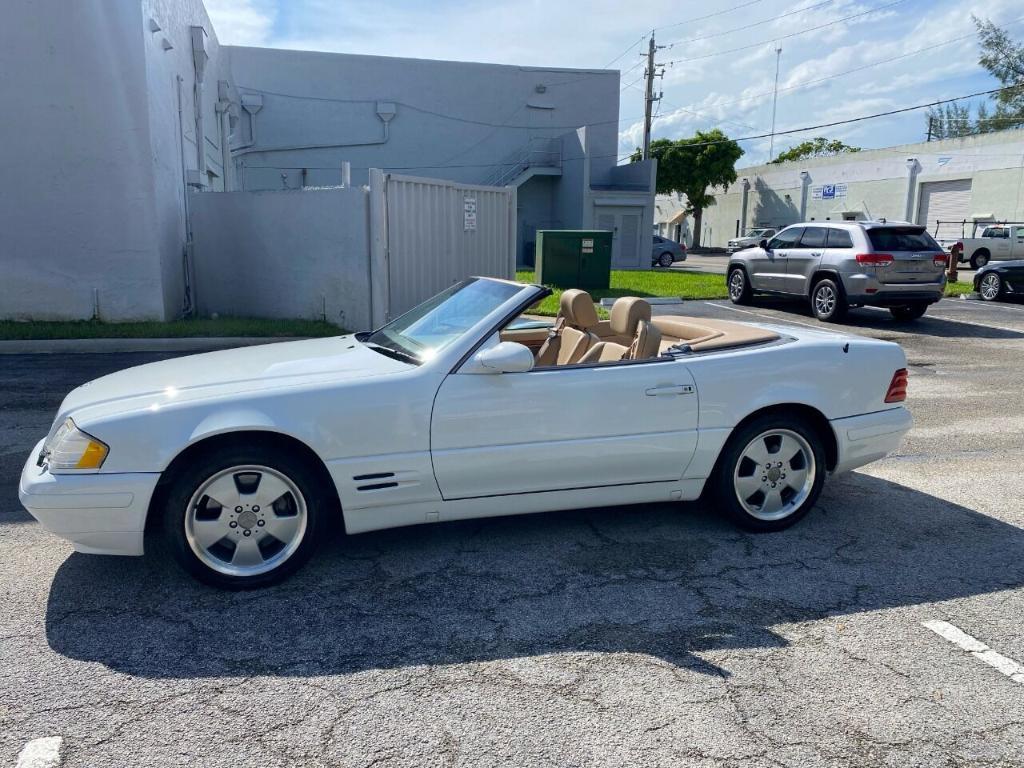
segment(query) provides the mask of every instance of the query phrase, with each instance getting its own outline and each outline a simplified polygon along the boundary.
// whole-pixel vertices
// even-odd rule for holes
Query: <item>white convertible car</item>
[[[307,561],[332,519],[340,515],[349,534],[403,525],[571,508],[691,500],[702,495],[745,529],[770,532],[792,525],[814,505],[826,476],[866,464],[896,449],[912,421],[905,407],[905,356],[897,344],[824,332],[673,316],[651,317],[651,307],[640,298],[619,299],[606,321],[599,321],[591,297],[579,290],[565,291],[556,323],[530,318],[529,308],[549,293],[545,287],[484,278],[463,281],[374,332],[229,350],[144,365],[91,381],[66,396],[49,435],[34,448],[20,478],[20,501],[42,525],[85,553],[142,555],[145,534],[166,546],[192,575],[221,587],[255,587],[278,581]]]

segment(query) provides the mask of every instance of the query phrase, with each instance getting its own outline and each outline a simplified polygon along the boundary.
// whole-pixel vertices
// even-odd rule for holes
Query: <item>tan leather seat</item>
[[[652,312],[650,304],[643,299],[636,297],[621,297],[614,302],[607,321],[601,321],[593,331],[602,341],[615,343],[627,346],[631,345],[636,335],[638,326],[641,320],[651,322]]]
[[[652,359],[660,356],[660,350],[662,335],[658,328],[647,321],[641,319],[637,325],[637,331],[629,347],[614,342],[602,341],[591,347],[579,362],[583,363],[608,362],[624,360],[635,360]]]
[[[536,355],[536,366],[564,365],[577,363],[591,347],[600,341],[591,330],[598,324],[599,320],[593,300],[587,292],[579,289],[572,289],[564,291],[560,298],[559,317],[553,330]]]

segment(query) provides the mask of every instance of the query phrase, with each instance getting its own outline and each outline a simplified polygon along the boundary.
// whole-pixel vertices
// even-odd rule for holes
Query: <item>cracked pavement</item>
[[[1024,304],[996,308],[947,300],[917,324],[897,327],[886,313],[855,311],[847,331],[900,341],[911,363],[910,406],[917,422],[899,455],[829,482],[816,510],[790,531],[762,537],[740,533],[700,505],[656,504],[424,526],[326,540],[314,562],[280,588],[226,594],[198,585],[156,558],[109,558],[81,555],[39,528],[17,504],[16,485],[22,463],[68,388],[107,372],[169,354],[0,356],[0,477],[6,490],[0,498],[0,765],[13,765],[25,741],[61,735],[65,766],[681,766],[1024,766],[1024,688],[921,627],[923,621],[943,618],[1017,661],[1024,661],[1024,499],[1019,470],[1024,456]],[[689,302],[685,314],[817,324],[796,306],[763,301],[745,318],[718,302]]]

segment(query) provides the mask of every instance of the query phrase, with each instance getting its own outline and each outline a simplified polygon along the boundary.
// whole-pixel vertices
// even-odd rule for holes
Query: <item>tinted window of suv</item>
[[[1009,230],[1001,227],[991,227],[985,229],[982,234],[982,237],[987,238],[1009,238]]]
[[[804,231],[800,241],[800,247],[808,249],[817,248],[825,248],[827,229],[820,227],[807,227]]]
[[[852,237],[848,231],[839,229],[829,229],[827,247],[832,248],[852,248],[853,244]]]
[[[767,246],[770,251],[778,248],[792,248],[796,246],[804,230],[799,227],[789,229],[785,230],[772,239]]]
[[[874,250],[878,252],[897,251],[939,251],[943,250],[936,242],[922,227],[893,227],[889,228],[871,228],[866,231]]]

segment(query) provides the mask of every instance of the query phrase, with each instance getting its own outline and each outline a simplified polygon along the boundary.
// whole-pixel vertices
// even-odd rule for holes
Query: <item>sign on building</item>
[[[824,184],[818,186],[812,187],[812,199],[819,200],[834,200],[840,198],[845,198],[847,195],[847,184]]]
[[[477,202],[476,197],[468,195],[464,197],[464,231],[475,231],[477,228]]]

